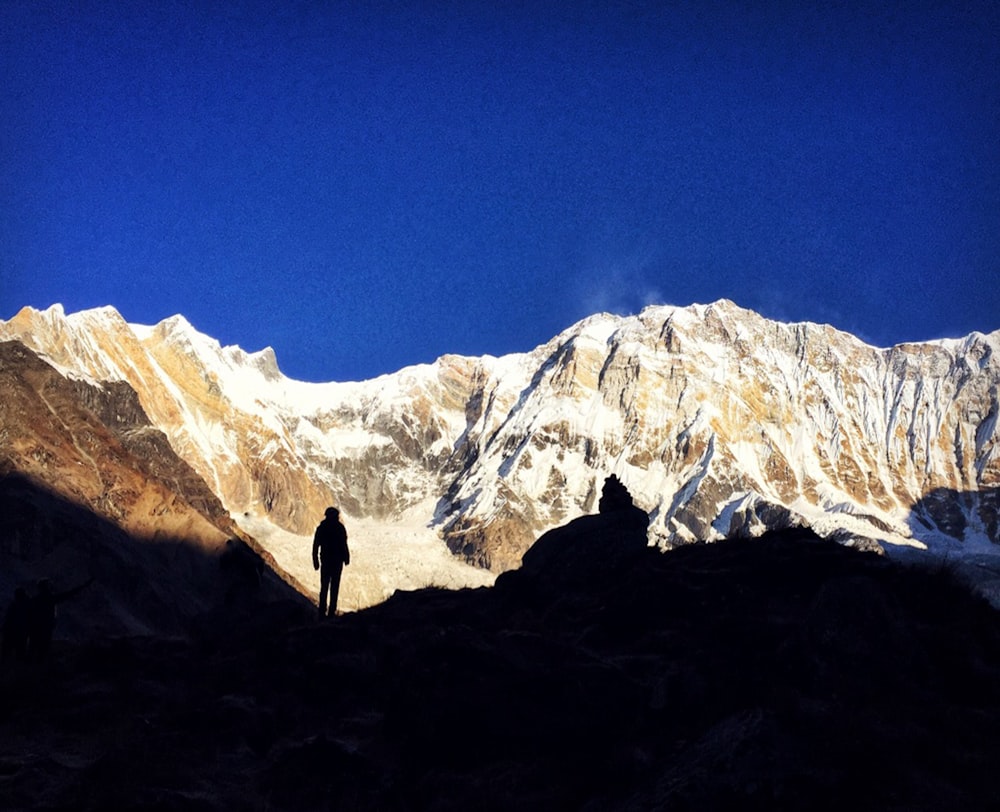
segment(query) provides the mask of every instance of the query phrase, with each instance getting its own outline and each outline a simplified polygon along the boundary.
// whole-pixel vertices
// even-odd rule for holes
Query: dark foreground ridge
[[[493,590],[402,592],[378,607],[323,623],[306,622],[279,603],[238,616],[206,618],[193,642],[140,636],[56,647],[48,664],[3,670],[0,698],[0,794],[7,809],[386,810],[824,809],[923,810],[994,808],[998,793],[994,767],[1000,762],[1000,630],[997,613],[941,571],[910,571],[877,556],[835,546],[799,529],[660,554],[648,548],[603,554],[613,530],[605,518],[543,539],[522,570],[501,576]]]

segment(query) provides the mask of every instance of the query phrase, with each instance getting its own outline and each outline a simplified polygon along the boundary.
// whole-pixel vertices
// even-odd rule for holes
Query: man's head
[[[325,512],[325,517],[333,521],[339,521],[339,510],[335,507],[328,507]]]

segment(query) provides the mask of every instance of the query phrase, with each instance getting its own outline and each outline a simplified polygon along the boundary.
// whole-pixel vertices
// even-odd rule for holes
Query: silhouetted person
[[[61,593],[52,593],[51,582],[47,579],[41,580],[38,585],[38,593],[29,600],[28,654],[30,659],[37,661],[44,660],[49,650],[56,619],[56,609],[57,605],[76,596],[92,582],[92,578],[82,585]]]
[[[321,571],[321,582],[318,611],[320,619],[328,616],[327,609],[329,605],[329,616],[335,616],[343,565],[350,563],[346,529],[340,521],[338,508],[330,507],[325,512],[325,517],[315,531],[312,553],[314,569]],[[327,600],[329,592],[329,604]]]
[[[31,604],[26,590],[22,587],[16,587],[13,600],[6,611],[3,624],[2,651],[2,661],[26,659],[29,636]]]

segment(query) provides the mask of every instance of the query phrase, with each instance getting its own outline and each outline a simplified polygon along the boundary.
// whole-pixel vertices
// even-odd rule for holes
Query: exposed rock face
[[[124,381],[134,388],[150,420],[167,434],[174,449],[209,483],[231,512],[265,514],[278,525],[299,534],[310,534],[327,504],[340,504],[349,514],[380,517],[395,515],[429,496],[428,478],[438,479],[452,449],[445,435],[456,434],[436,413],[439,404],[459,415],[465,404],[454,399],[464,390],[467,365],[460,361],[453,366],[442,363],[438,381],[402,372],[389,386],[345,384],[311,385],[288,380],[280,374],[270,348],[252,355],[199,334],[179,315],[151,328],[130,327],[111,307],[67,316],[56,306],[42,313],[27,308],[0,327],[0,336],[16,337],[68,373],[95,381]]]
[[[148,539],[186,539],[211,550],[236,530],[219,499],[187,463],[176,455],[164,434],[150,424],[133,390],[124,382],[114,382],[101,386],[67,379],[17,341],[0,342],[0,440],[0,475],[17,473],[119,525],[125,532]],[[17,539],[7,543],[22,544]]]
[[[43,313],[26,309],[0,327],[0,336],[18,337],[72,375],[130,383],[152,421],[233,513],[263,515],[292,532],[309,533],[326,505],[339,504],[348,515],[375,517],[388,523],[431,498],[438,501],[433,520],[454,552],[498,572],[518,565],[525,551],[542,532],[593,510],[600,482],[614,472],[650,517],[649,538],[661,546],[758,534],[768,528],[803,526],[860,546],[998,540],[995,500],[978,496],[1000,486],[1000,333],[878,349],[827,326],[776,323],[724,300],[708,306],[648,308],[636,317],[593,316],[529,353],[498,358],[446,358],[362,383],[304,384],[282,377],[269,349],[252,355],[202,336],[178,316],[151,328],[128,325],[110,308],[66,316],[57,306]],[[969,495],[956,503],[946,493]]]
[[[537,526],[589,507],[597,471],[615,471],[651,518],[651,535],[662,545],[759,533],[767,528],[810,525],[821,533],[905,543],[914,537],[929,541],[958,527],[942,505],[925,505],[923,523],[913,522],[911,510],[929,493],[943,487],[970,494],[996,487],[1000,475],[1000,446],[996,419],[1000,368],[1000,333],[881,350],[825,326],[774,323],[725,301],[704,308],[650,308],[634,318],[595,317],[575,326],[532,354],[535,373],[514,404],[498,398],[496,415],[485,410],[480,424],[468,432],[478,446],[472,462],[453,483],[448,509],[460,517],[464,533],[479,519],[488,531],[492,508],[533,519],[539,503],[553,506]],[[988,505],[970,498],[964,528],[997,541]]]
[[[62,616],[58,628],[59,635],[185,634],[196,617],[223,601],[231,585],[220,568],[219,556],[228,537],[239,533],[221,503],[192,468],[175,454],[164,434],[151,426],[134,392],[124,381],[98,385],[66,378],[17,341],[0,342],[0,595],[10,597],[15,587],[42,577],[52,578],[57,592],[93,580]],[[270,574],[257,582],[255,594],[288,599],[294,594]]]

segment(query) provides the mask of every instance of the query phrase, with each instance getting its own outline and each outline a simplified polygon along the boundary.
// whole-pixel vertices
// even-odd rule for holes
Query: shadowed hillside
[[[135,637],[62,645],[47,665],[3,669],[0,696],[0,792],[11,809],[107,808],[228,810],[663,809],[821,809],[922,810],[994,808],[994,767],[1000,756],[1000,626],[996,612],[954,582],[948,571],[908,570],[881,557],[821,541],[806,530],[781,531],[758,539],[689,546],[665,554],[627,544],[633,532],[602,513],[544,536],[520,570],[503,575],[492,589],[399,593],[382,605],[322,624],[299,622],[287,603],[261,605],[235,623],[206,616],[192,642]]]
[[[955,539],[961,539],[967,536],[980,537],[995,544],[1000,544],[1000,487],[991,487],[973,491],[960,491],[948,488],[935,489],[920,499],[912,508],[910,522],[913,527],[919,525],[926,529],[935,529]]]
[[[51,580],[57,592],[91,581],[81,594],[60,611],[56,639],[87,640],[130,635],[187,636],[211,613],[241,610],[240,603],[252,599],[257,605],[288,601],[306,611],[310,603],[283,582],[266,562],[241,541],[234,540],[213,550],[182,537],[164,536],[145,538],[128,534],[118,525],[66,499],[22,474],[0,475],[0,594],[4,609],[16,586],[30,586],[43,577]],[[247,560],[256,574],[245,588],[240,566],[229,563]]]
[[[25,477],[106,519],[133,535],[159,538],[182,537],[210,551],[238,532],[224,507],[202,478],[174,452],[166,436],[151,424],[133,389],[125,382],[107,382],[98,386],[66,377],[18,341],[0,342],[0,425],[4,426],[0,446],[0,475],[12,474]]]

